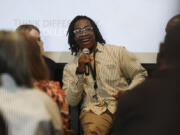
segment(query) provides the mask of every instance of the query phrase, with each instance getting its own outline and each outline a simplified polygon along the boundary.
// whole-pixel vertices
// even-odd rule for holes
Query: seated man
[[[116,94],[120,91],[123,92],[131,89],[139,84],[144,80],[147,75],[146,71],[141,65],[137,59],[123,47],[120,47],[106,44],[97,26],[93,20],[86,16],[77,16],[71,21],[68,31],[68,40],[72,54],[75,54],[76,57],[74,61],[66,65],[64,69],[63,80],[63,89],[66,90],[68,103],[73,106],[78,105],[83,98],[81,115],[80,116],[81,123],[85,135],[106,135],[109,129],[111,128],[113,119],[113,115],[116,109],[116,99],[112,95]],[[131,79],[132,80],[130,85],[128,84],[127,79]]]
[[[40,31],[36,26],[29,24],[23,24],[25,25],[20,25],[17,29],[18,32],[26,32],[30,34],[31,36],[36,37],[34,38],[38,41],[37,42],[41,49],[41,53],[43,54],[43,43],[40,37]],[[50,80],[58,81],[55,79],[55,77],[56,63],[54,61],[47,57],[43,55],[43,57],[49,69],[50,73]]]

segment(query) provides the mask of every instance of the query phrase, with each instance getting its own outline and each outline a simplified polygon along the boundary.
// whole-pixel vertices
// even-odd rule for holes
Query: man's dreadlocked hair
[[[76,43],[75,39],[74,41],[74,36],[75,36],[73,32],[74,30],[74,26],[77,21],[84,19],[89,20],[93,28],[93,29],[95,36],[96,42],[98,42],[104,44],[105,44],[105,41],[102,36],[96,24],[93,20],[86,16],[76,16],[71,22],[68,29],[67,33],[68,37],[68,43],[69,43],[72,54],[73,56],[74,52],[76,56],[80,48],[79,47]]]

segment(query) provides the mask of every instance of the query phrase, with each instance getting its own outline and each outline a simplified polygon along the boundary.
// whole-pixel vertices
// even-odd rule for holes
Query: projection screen
[[[19,25],[24,24],[34,24],[40,29],[41,33],[41,37],[43,41],[46,54],[57,62],[69,62],[72,58],[70,54],[69,46],[67,42],[67,37],[66,35],[69,24],[73,18],[77,15],[84,15],[88,16],[94,20],[97,24],[104,38],[108,44],[119,45],[125,46],[128,50],[136,54],[137,57],[144,63],[155,63],[156,55],[158,51],[160,42],[162,42],[164,38],[166,25],[169,19],[173,16],[180,13],[180,0],[50,0],[19,0],[17,1],[7,0],[1,2],[0,9],[0,14],[1,18],[0,25],[0,29],[15,30]]]

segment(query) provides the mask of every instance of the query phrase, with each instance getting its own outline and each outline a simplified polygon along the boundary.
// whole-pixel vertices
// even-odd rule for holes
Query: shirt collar
[[[97,43],[96,51],[99,52],[103,52],[104,48],[104,45],[98,42]]]

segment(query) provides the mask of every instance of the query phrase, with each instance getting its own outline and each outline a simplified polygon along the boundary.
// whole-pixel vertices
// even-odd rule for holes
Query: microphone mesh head
[[[85,54],[89,54],[90,52],[91,51],[87,48],[85,48],[81,51]]]

